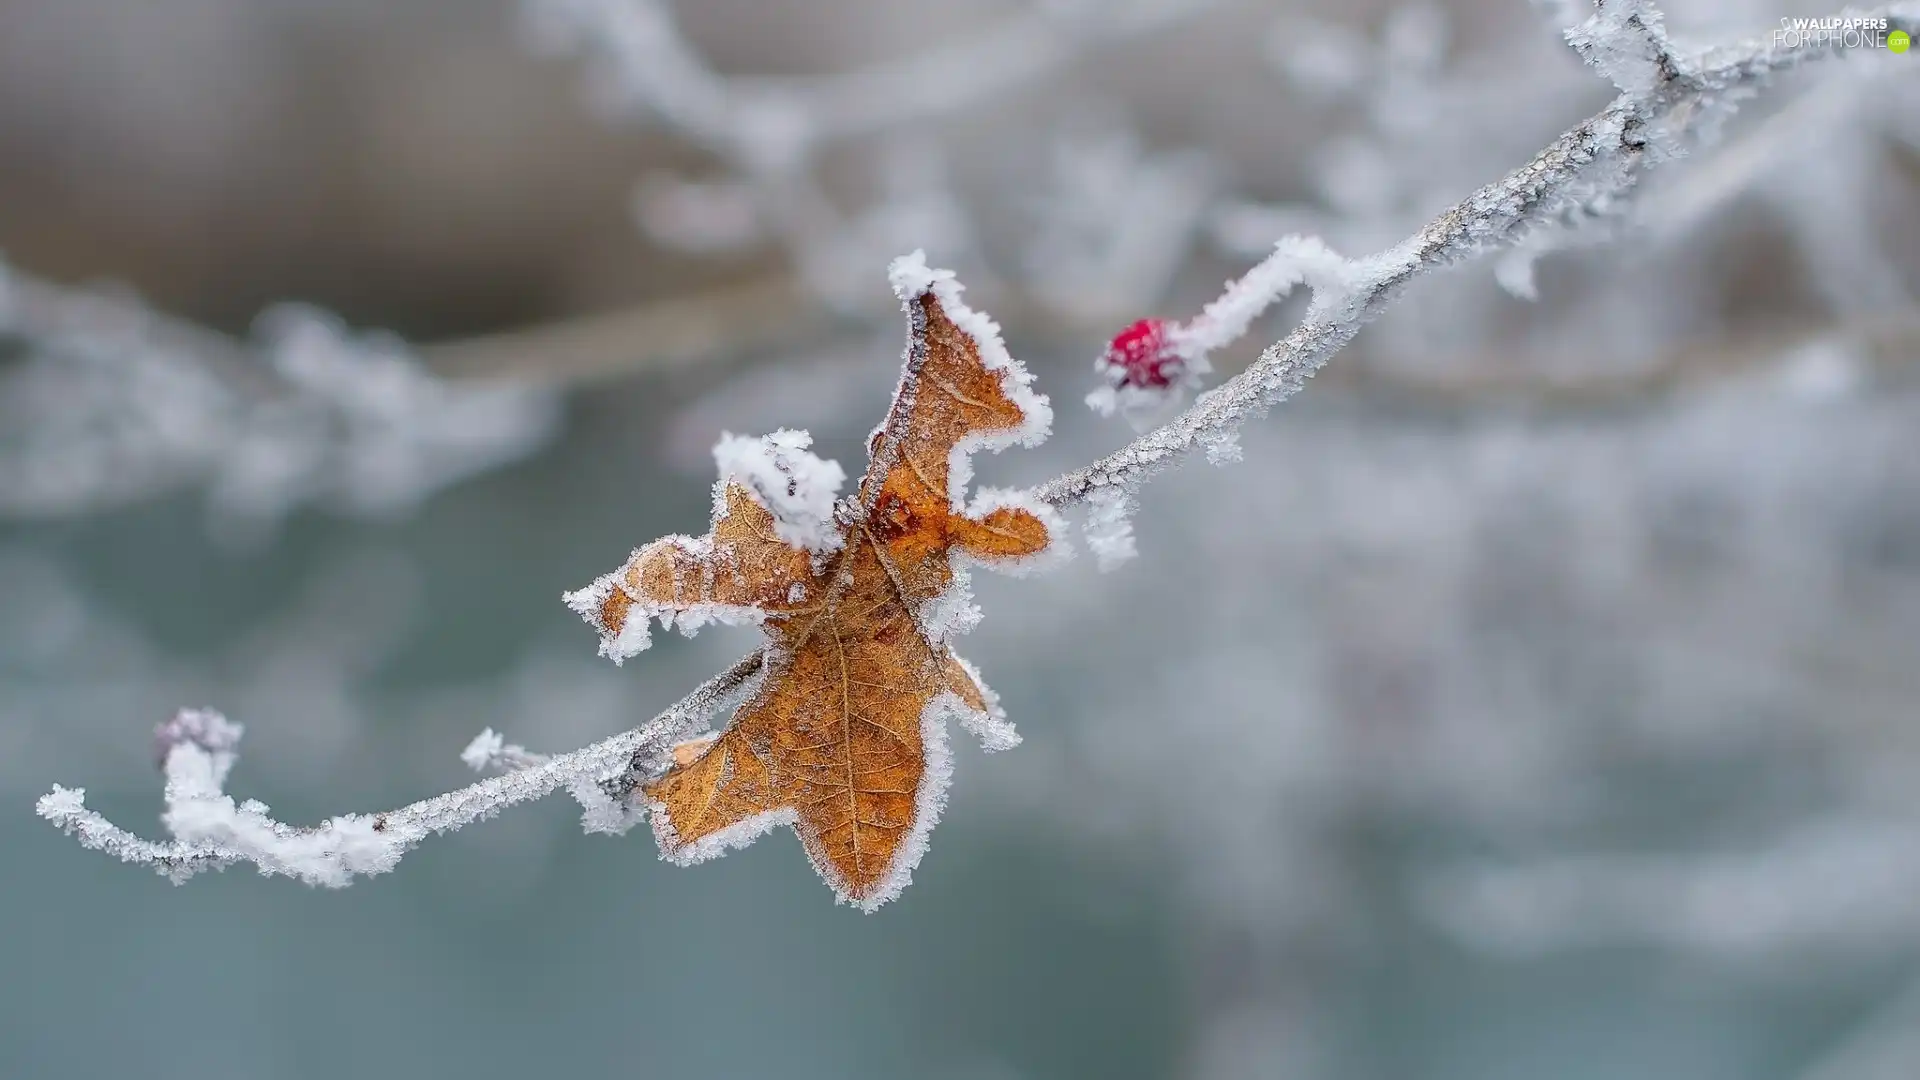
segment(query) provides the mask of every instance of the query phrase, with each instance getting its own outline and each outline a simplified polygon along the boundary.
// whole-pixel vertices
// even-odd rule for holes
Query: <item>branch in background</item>
[[[1246,370],[1203,396],[1194,408],[1095,464],[1042,485],[1039,497],[1056,508],[1078,503],[1100,488],[1119,489],[1123,500],[1146,479],[1199,446],[1215,457],[1232,458],[1231,443],[1241,425],[1290,397],[1415,278],[1479,254],[1512,247],[1537,230],[1581,221],[1592,207],[1616,205],[1631,193],[1643,169],[1678,155],[1702,135],[1710,136],[1734,109],[1782,70],[1841,51],[1837,43],[1814,45],[1804,37],[1789,47],[1755,41],[1677,54],[1660,29],[1658,10],[1643,0],[1601,0],[1592,19],[1569,33],[1569,40],[1623,91],[1606,110],[1567,132],[1524,167],[1467,198],[1394,248],[1360,260],[1333,260],[1325,250],[1290,237],[1216,302],[1252,306],[1263,296],[1275,300],[1304,279],[1315,291],[1314,305],[1300,325]],[[1905,4],[1856,14],[1887,19],[1889,28],[1913,32],[1920,23],[1920,6]]]
[[[757,171],[779,171],[806,160],[823,147],[962,112],[1042,80],[1100,44],[1159,32],[1219,4],[1221,0],[1148,0],[1073,11],[1070,5],[1043,5],[970,39],[853,71],[808,78],[730,77],[716,72],[682,35],[667,0],[527,0],[526,11],[532,31],[548,47],[586,53],[604,81],[599,93],[609,110],[651,114],[732,162]]]
[[[452,383],[430,374],[399,340],[385,335],[352,333],[334,316],[286,304],[265,312],[246,343],[156,313],[131,297],[60,289],[0,266],[0,343],[11,337],[20,356],[0,371],[0,514],[54,516],[102,509],[186,487],[205,488],[215,526],[246,538],[269,532],[291,511],[316,502],[355,516],[383,516],[409,509],[448,484],[534,452],[558,430],[562,409],[557,386],[516,380]]]
[[[909,246],[950,248],[967,246],[971,232],[938,146],[925,136],[927,126],[1051,77],[1102,45],[1160,32],[1221,4],[1221,0],[1141,0],[1093,5],[1041,4],[976,37],[847,73],[795,78],[728,76],[717,71],[683,35],[668,0],[526,0],[524,10],[534,37],[549,50],[580,53],[591,65],[598,97],[608,113],[652,115],[717,156],[731,174],[726,182],[703,185],[660,176],[641,186],[637,203],[639,221],[657,241],[707,253],[773,238],[784,247],[809,290],[848,311],[870,304],[864,271],[876,261]],[[829,196],[816,169],[826,149],[855,140],[881,140],[877,197],[864,209],[848,215]]]
[[[1705,856],[1572,856],[1521,865],[1445,873],[1424,886],[1417,897],[1428,918],[1463,942],[1500,955],[1535,955],[1572,948],[1657,944],[1671,950],[1749,962],[1791,962],[1802,956],[1844,954],[1879,957],[1888,940],[1912,940],[1920,924],[1912,899],[1920,885],[1920,861],[1913,856],[1911,821],[1849,818],[1806,828],[1774,846],[1748,853]]]
[[[658,376],[696,368],[707,379],[751,354],[776,347],[793,348],[796,340],[828,331],[835,321],[794,279],[780,276],[693,295],[674,297],[621,311],[582,317],[491,335],[420,346],[419,352],[428,369],[446,378],[516,378],[572,388],[635,375]]]
[[[1303,323],[1251,367],[1201,398],[1191,410],[1100,461],[1041,485],[1036,496],[1054,508],[1091,502],[1104,529],[1094,546],[1125,549],[1125,511],[1139,485],[1198,446],[1217,459],[1230,458],[1239,426],[1284,400],[1417,277],[1478,254],[1509,248],[1539,228],[1579,221],[1587,208],[1624,199],[1644,168],[1674,156],[1780,70],[1836,50],[1807,46],[1780,48],[1755,42],[1679,55],[1658,31],[1658,13],[1645,3],[1602,0],[1597,13],[1572,38],[1623,90],[1604,112],[1566,132],[1529,164],[1450,209],[1406,241],[1382,253],[1358,260],[1339,259],[1317,242],[1288,238],[1208,312],[1216,325],[1246,329],[1241,313],[1255,311],[1304,281],[1316,295]],[[171,845],[142,842],[85,810],[79,791],[59,789],[41,800],[40,812],[93,847],[173,873],[242,860],[323,884],[342,884],[355,873],[388,870],[404,851],[431,833],[459,827],[513,804],[568,786],[589,806],[589,827],[620,827],[629,821],[627,803],[600,803],[609,786],[617,792],[660,771],[667,744],[702,724],[756,673],[745,661],[644,726],[596,745],[384,815],[339,817],[313,831],[273,823],[257,803],[235,805],[220,789],[233,752],[224,727],[205,721],[171,740],[168,755]],[[1909,3],[1871,13],[1910,33],[1920,28],[1920,6]],[[496,751],[488,739],[471,756],[492,761]],[[1225,344],[1206,334],[1203,346]]]

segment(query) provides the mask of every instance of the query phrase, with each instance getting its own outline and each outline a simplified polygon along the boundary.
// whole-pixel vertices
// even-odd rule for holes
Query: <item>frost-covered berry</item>
[[[1113,338],[1103,358],[1103,366],[1116,385],[1160,389],[1171,387],[1182,376],[1184,360],[1169,349],[1165,321],[1157,318],[1146,318],[1129,325]]]
[[[182,708],[173,717],[155,726],[154,755],[156,766],[164,767],[168,756],[175,747],[190,744],[210,754],[234,754],[244,726],[229,721],[218,712],[208,709]]]
[[[1094,363],[1103,383],[1088,396],[1086,403],[1101,415],[1124,414],[1137,426],[1178,402],[1186,389],[1197,387],[1208,368],[1204,356],[1191,356],[1175,344],[1176,328],[1159,318],[1146,318],[1133,323],[1116,335]]]

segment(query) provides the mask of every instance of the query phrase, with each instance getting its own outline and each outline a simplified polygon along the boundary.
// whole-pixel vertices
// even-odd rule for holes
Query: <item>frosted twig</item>
[[[590,830],[611,831],[626,823],[623,804],[635,781],[663,769],[672,744],[697,731],[758,675],[762,659],[757,653],[711,679],[646,724],[570,753],[542,759],[518,754],[523,767],[386,813],[341,815],[314,827],[295,827],[271,819],[266,805],[251,800],[237,804],[223,789],[241,730],[215,713],[186,709],[159,730],[167,778],[165,823],[174,839],[160,843],[135,836],[85,807],[83,789],[56,788],[38,801],[37,812],[87,846],[129,862],[149,865],[178,883],[203,871],[250,861],[264,874],[290,876],[310,884],[341,887],[359,876],[389,871],[408,850],[430,835],[451,831],[566,787],[583,804]]]
[[[485,772],[491,769],[513,771],[544,764],[552,760],[552,756],[533,752],[518,744],[507,743],[502,735],[486,727],[461,753],[461,760],[476,772]]]
[[[1102,487],[1132,488],[1198,447],[1215,445],[1293,394],[1415,278],[1476,255],[1514,246],[1533,231],[1576,215],[1582,207],[1618,198],[1631,190],[1643,168],[1672,156],[1683,138],[1713,125],[1780,71],[1840,51],[1838,45],[1801,42],[1781,47],[1755,40],[1678,55],[1663,50],[1644,88],[1625,89],[1606,109],[1566,132],[1523,167],[1472,194],[1401,243],[1385,251],[1332,268],[1319,258],[1303,269],[1297,238],[1289,238],[1208,308],[1233,315],[1218,322],[1242,330],[1262,307],[1261,282],[1279,295],[1304,278],[1315,288],[1315,301],[1303,322],[1241,373],[1201,397],[1192,408],[1090,466],[1053,479],[1038,489],[1039,498],[1058,508],[1077,504]],[[1905,3],[1863,11],[1849,10],[1842,15],[1886,19],[1889,30],[1920,31],[1920,4]],[[1658,21],[1649,4],[1632,4],[1636,16],[1622,25],[1635,35]],[[1608,0],[1587,26],[1615,18],[1619,5]],[[1226,343],[1222,334],[1206,340],[1208,349]]]
[[[678,208],[649,212],[644,189],[639,209],[642,226],[657,240],[694,250],[711,250],[773,238],[785,245],[808,286],[843,309],[855,306],[861,269],[878,250],[898,249],[894,236],[928,245],[943,233],[960,242],[965,214],[922,127],[1045,79],[1104,43],[1151,35],[1219,4],[1221,0],[1150,0],[1100,5],[1095,16],[1041,3],[974,38],[939,45],[850,72],[814,77],[757,77],[722,74],[683,34],[669,0],[524,0],[530,30],[548,47],[582,54],[591,63],[600,100],[612,113],[652,115],[719,157],[734,176],[727,184],[686,186],[657,176],[666,188],[692,197]],[[882,167],[881,197],[867,209],[849,216],[829,197],[815,168],[826,150],[851,141],[897,139],[911,165],[903,182],[889,182]]]
[[[1303,322],[1244,372],[1203,396],[1191,409],[1096,463],[1046,482],[1035,494],[1055,508],[1091,501],[1101,511],[1101,554],[1119,560],[1132,548],[1125,518],[1133,489],[1198,446],[1225,460],[1241,425],[1287,398],[1417,277],[1484,252],[1511,247],[1538,228],[1566,222],[1630,192],[1643,168],[1673,156],[1779,71],[1838,50],[1836,45],[1773,47],[1757,41],[1679,54],[1658,30],[1658,13],[1640,0],[1605,0],[1573,38],[1624,90],[1608,108],[1562,135],[1525,166],[1460,203],[1393,248],[1362,260],[1342,260],[1314,241],[1289,238],[1183,330],[1193,350],[1215,349],[1245,332],[1256,314],[1296,283],[1307,282],[1316,294]],[[417,842],[565,787],[586,806],[588,828],[617,831],[632,823],[631,791],[666,766],[669,749],[752,684],[761,666],[758,653],[702,686],[649,723],[576,752],[543,759],[483,735],[464,756],[483,765],[505,765],[514,771],[385,814],[346,815],[305,830],[275,822],[259,802],[236,803],[221,791],[238,730],[212,714],[185,713],[165,730],[169,843],[141,840],[85,808],[82,790],[57,788],[39,802],[39,812],[92,848],[154,867],[176,879],[241,861],[316,884],[345,885],[356,875],[386,871]],[[1920,31],[1920,2],[1846,14],[1886,19],[1889,30]]]
[[[559,387],[513,378],[453,382],[436,376],[402,343],[388,335],[353,332],[331,315],[296,305],[280,305],[262,314],[251,337],[241,341],[156,312],[132,297],[64,288],[0,266],[0,339],[18,340],[25,358],[0,373],[0,516],[60,516],[93,511],[195,485],[206,491],[215,523],[250,535],[267,532],[291,511],[313,502],[362,517],[405,511],[452,483],[530,454],[548,443],[561,419]]]
[[[831,142],[867,136],[964,110],[1042,79],[1098,42],[1152,34],[1215,5],[1219,0],[1172,0],[1116,5],[1100,19],[1073,26],[1057,12],[1038,10],[1016,16],[980,36],[851,72],[811,78],[751,78],[722,76],[684,37],[666,0],[525,0],[533,30],[552,45],[591,52],[609,81],[610,105],[649,110],[686,135],[750,168],[785,168]]]

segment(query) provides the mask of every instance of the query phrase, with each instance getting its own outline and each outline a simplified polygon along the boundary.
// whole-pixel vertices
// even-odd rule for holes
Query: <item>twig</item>
[[[1244,371],[1208,393],[1183,414],[1092,465],[1042,484],[1038,497],[1057,508],[1077,504],[1102,487],[1128,491],[1198,447],[1231,438],[1241,425],[1290,397],[1370,320],[1383,312],[1413,278],[1480,254],[1513,246],[1526,235],[1587,204],[1629,192],[1641,169],[1671,155],[1674,148],[1655,144],[1655,138],[1673,139],[1717,110],[1728,110],[1779,71],[1838,52],[1838,46],[1777,47],[1751,40],[1739,46],[1711,48],[1657,67],[1660,73],[1646,93],[1625,92],[1600,113],[1566,132],[1525,166],[1454,206],[1404,242],[1375,256],[1321,271],[1327,279],[1306,319]],[[1920,25],[1920,6],[1909,3],[1844,14],[1887,18],[1889,28],[1914,32]],[[1284,245],[1242,280],[1266,273],[1273,265],[1301,258]]]
[[[635,781],[663,768],[672,744],[697,731],[758,675],[763,660],[757,652],[706,682],[646,724],[574,751],[382,814],[338,816],[316,827],[299,828],[271,820],[264,805],[251,801],[237,805],[221,790],[237,744],[240,729],[214,714],[187,710],[161,728],[166,751],[168,825],[177,833],[174,841],[159,843],[139,838],[84,807],[84,789],[56,788],[38,801],[38,812],[88,847],[129,862],[147,864],[179,883],[202,871],[254,862],[263,874],[284,874],[314,884],[343,887],[356,876],[385,872],[422,839],[491,817],[506,808],[568,788],[587,810],[587,824],[599,831],[619,831],[625,826],[624,803]]]
[[[179,354],[210,365],[234,385],[265,396],[276,389],[275,382],[241,341],[218,331],[181,318],[160,313],[127,297],[94,291],[64,288],[0,263],[0,331],[32,339],[99,338],[103,324],[115,332],[115,345],[125,347],[127,342]]]
[[[1821,353],[1841,356],[1853,373],[1872,385],[1904,385],[1920,365],[1920,356],[1910,346],[1920,333],[1920,308],[1837,320],[1813,326],[1783,323],[1734,334],[1682,341],[1644,362],[1622,365],[1617,357],[1577,356],[1555,357],[1550,371],[1547,359],[1519,354],[1464,354],[1441,356],[1415,370],[1349,363],[1329,368],[1317,377],[1321,393],[1336,388],[1372,400],[1451,410],[1527,408],[1577,410],[1645,405],[1670,399],[1674,395],[1736,379],[1788,375],[1795,360]]]
[[[815,77],[728,77],[716,71],[684,38],[669,6],[656,0],[528,0],[534,27],[554,44],[591,52],[615,79],[621,107],[648,109],[683,133],[750,170],[780,171],[831,142],[855,139],[960,112],[1029,85],[1074,60],[1096,44],[1149,35],[1205,12],[1221,0],[1181,0],[1121,5],[1077,27],[1044,9],[1012,17],[984,34],[855,71]]]
[[[635,308],[486,336],[421,346],[418,351],[426,365],[438,375],[451,378],[508,376],[532,378],[561,385],[588,385],[632,374],[659,375],[697,367],[704,372],[758,350],[829,330],[834,323],[828,312],[808,296],[797,278],[777,277],[705,293],[654,301]]]

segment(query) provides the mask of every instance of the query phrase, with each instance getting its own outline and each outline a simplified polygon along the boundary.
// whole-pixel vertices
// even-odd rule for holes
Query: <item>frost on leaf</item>
[[[891,276],[912,326],[903,374],[888,414],[869,442],[869,466],[855,493],[834,503],[820,530],[801,537],[786,519],[803,488],[839,473],[807,455],[805,440],[770,441],[791,463],[752,475],[797,477],[792,500],[723,477],[708,535],[667,537],[638,550],[622,568],[568,599],[603,634],[603,649],[616,657],[641,640],[634,622],[724,616],[758,623],[765,635],[765,679],[720,735],[680,746],[666,774],[642,788],[664,857],[694,863],[750,841],[777,824],[792,825],[816,868],[842,899],[870,910],[899,893],[922,853],[948,784],[946,722],[957,719],[995,750],[1017,742],[990,692],[947,643],[978,617],[953,556],[1013,570],[1064,550],[1064,530],[1051,509],[1020,492],[992,491],[966,502],[971,452],[1043,440],[1051,415],[1023,368],[1005,352],[993,321],[966,308],[950,273],[928,269],[917,254],[896,261]]]
[[[723,485],[732,480],[745,488],[759,504],[772,512],[776,536],[789,544],[821,552],[836,550],[840,538],[831,523],[834,502],[846,475],[836,462],[825,461],[810,453],[811,436],[803,431],[781,430],[757,440],[724,433],[714,452]]]

